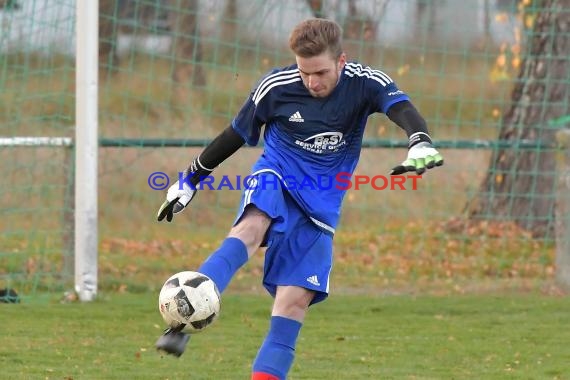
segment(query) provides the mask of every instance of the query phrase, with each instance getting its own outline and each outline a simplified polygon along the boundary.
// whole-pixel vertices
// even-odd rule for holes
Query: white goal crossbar
[[[71,147],[73,144],[73,140],[68,137],[25,137],[0,137],[0,147],[23,147],[27,146],[38,147]]]

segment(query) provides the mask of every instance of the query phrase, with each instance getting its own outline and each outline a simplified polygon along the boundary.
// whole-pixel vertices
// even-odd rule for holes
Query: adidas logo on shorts
[[[306,280],[308,280],[306,281],[316,286],[320,286],[320,284],[316,275],[311,275],[313,276],[309,276]]]

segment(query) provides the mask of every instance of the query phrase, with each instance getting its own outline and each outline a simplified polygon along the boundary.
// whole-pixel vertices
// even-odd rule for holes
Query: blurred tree
[[[344,36],[347,40],[366,41],[371,41],[375,39],[377,27],[377,24],[370,15],[364,14],[357,9],[356,0],[348,0],[348,16],[345,21],[343,26],[344,32]],[[389,0],[385,0],[383,4],[386,5]]]
[[[497,11],[504,12],[512,13],[516,13],[518,0],[495,0],[496,2],[496,7]]]
[[[324,13],[323,1],[321,0],[306,0],[312,12],[314,17],[321,18],[326,18],[325,11]]]
[[[169,7],[168,18],[173,40],[172,41],[172,50],[175,61],[173,66],[172,75],[173,80],[178,83],[191,81],[194,86],[206,86],[206,76],[202,66],[203,54],[198,22],[198,0],[169,0]]]
[[[348,13],[346,18],[343,23],[344,37],[346,40],[363,41],[370,41],[375,39],[377,27],[377,22],[372,19],[369,15],[363,15],[358,9],[356,5],[356,0],[348,0]],[[324,9],[324,2],[321,0],[306,0],[314,17],[322,18],[326,18],[326,13]],[[382,14],[389,0],[384,0],[382,3]]]
[[[436,17],[436,12],[439,5],[440,4],[436,4],[436,0],[416,0],[415,20],[414,24],[416,29],[416,35],[421,35],[426,33],[426,31],[433,35],[435,29]]]
[[[483,22],[484,24],[484,35],[485,41],[490,41],[491,39],[491,14],[489,0],[484,0]]]
[[[172,37],[171,49],[174,61],[172,65],[172,79],[178,83],[191,83],[196,86],[206,86],[206,76],[201,66],[202,60],[202,48],[199,35],[198,18],[198,0],[166,0],[162,1],[122,0],[99,0],[99,63],[102,70],[108,73],[116,71],[119,66],[119,58],[117,52],[117,43],[119,32],[136,36],[170,33]]]
[[[238,13],[237,0],[227,0],[223,15],[222,31],[222,35],[224,39],[236,38],[238,34],[239,24]]]
[[[0,10],[17,10],[21,9],[21,5],[15,0],[0,0]]]
[[[554,120],[570,113],[568,100],[570,96],[569,72],[570,64],[570,0],[540,0],[540,13],[536,15],[530,13],[525,16],[527,25],[533,21],[532,32],[527,43],[526,55],[520,66],[519,75],[511,95],[511,104],[504,114],[498,140],[516,143],[526,140],[548,143],[553,143],[555,130],[547,124],[549,120]],[[535,237],[551,236],[554,231],[554,219],[556,174],[555,153],[548,149],[532,149],[502,148],[493,152],[487,174],[476,198],[467,205],[471,219],[501,220],[510,220],[533,233]],[[536,11],[538,6],[529,9]]]
[[[117,16],[119,13],[119,1],[115,0],[99,0],[99,67],[103,72],[110,73],[118,69],[119,62],[119,58],[117,54],[117,39],[118,35],[117,26]]]

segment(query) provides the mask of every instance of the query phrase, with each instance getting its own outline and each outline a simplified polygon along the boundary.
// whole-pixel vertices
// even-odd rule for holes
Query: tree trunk
[[[417,0],[416,3],[415,21],[414,24],[416,29],[415,36],[420,36],[426,33],[433,34],[435,30],[436,18],[436,9],[439,4],[434,4],[436,0]]]
[[[312,12],[314,17],[319,18],[326,18],[324,10],[323,1],[321,0],[307,0],[307,2]]]
[[[357,42],[361,44],[364,41],[372,41],[375,39],[377,24],[369,15],[363,14],[357,9],[356,0],[348,0],[348,16],[344,22],[343,29],[344,31],[343,36],[345,40]]]
[[[555,130],[549,127],[548,122],[569,113],[569,100],[570,94],[568,81],[569,75],[570,57],[570,0],[546,0],[538,3],[543,6],[540,14],[536,17],[530,39],[527,43],[527,54],[522,64],[518,79],[511,95],[512,103],[503,116],[503,124],[500,131],[499,140],[517,142],[528,140],[545,143],[554,143]],[[542,147],[535,149],[502,148],[493,152],[487,175],[482,184],[477,198],[468,205],[470,218],[500,221],[508,220],[531,232],[536,237],[544,237],[553,236],[556,180],[555,154],[552,149]]]
[[[99,67],[102,73],[112,73],[117,71],[119,63],[119,58],[117,54],[117,46],[118,32],[117,30],[118,4],[117,0],[99,0]]]
[[[206,86],[206,76],[202,66],[202,48],[198,24],[198,0],[170,0],[169,23],[172,29],[172,36],[173,40],[172,45],[173,56],[176,60],[173,66],[172,77],[175,83],[185,83],[189,81],[195,86],[202,87]]]

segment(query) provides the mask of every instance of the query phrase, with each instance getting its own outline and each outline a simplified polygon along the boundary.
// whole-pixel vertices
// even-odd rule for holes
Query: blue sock
[[[262,372],[277,376],[280,379],[286,379],[288,373],[293,362],[296,342],[302,325],[300,322],[287,318],[274,315],[271,319],[270,330],[261,347],[253,364],[253,372]]]
[[[233,276],[237,271],[242,266],[248,261],[248,255],[246,246],[241,240],[237,238],[230,237],[225,239],[221,246],[205,260],[197,271],[204,274],[214,281],[220,293],[224,291]]]

